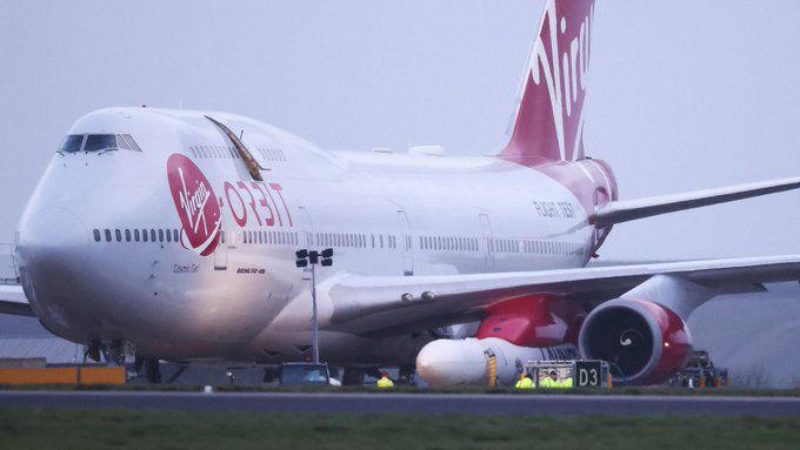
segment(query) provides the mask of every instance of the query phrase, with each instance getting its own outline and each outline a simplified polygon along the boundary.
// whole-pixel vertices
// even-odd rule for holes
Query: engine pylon
[[[430,342],[418,354],[416,363],[417,373],[430,387],[446,387],[470,385],[479,386],[489,386],[489,356],[494,353],[496,360],[496,380],[498,385],[512,386],[517,380],[522,366],[529,361],[537,361],[561,359],[573,359],[577,357],[577,349],[571,344],[556,347],[536,348],[519,346],[498,338],[469,338],[456,340],[441,339]]]

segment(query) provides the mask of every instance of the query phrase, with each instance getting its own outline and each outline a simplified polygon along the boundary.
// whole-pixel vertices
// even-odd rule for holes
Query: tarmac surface
[[[800,398],[774,397],[621,396],[609,395],[532,395],[528,394],[506,395],[373,393],[229,393],[100,391],[0,391],[0,407],[37,407],[78,410],[103,409],[182,411],[318,413],[351,413],[364,414],[387,413],[426,414],[529,415],[575,416],[588,415],[640,416],[731,416],[763,417],[800,416]]]

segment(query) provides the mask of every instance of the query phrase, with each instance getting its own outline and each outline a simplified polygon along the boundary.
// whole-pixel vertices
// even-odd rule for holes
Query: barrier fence
[[[14,248],[13,244],[7,243],[0,243],[0,284],[18,284],[18,273],[14,258]]]

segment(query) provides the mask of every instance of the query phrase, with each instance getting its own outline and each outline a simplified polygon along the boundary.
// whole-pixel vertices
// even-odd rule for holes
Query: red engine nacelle
[[[609,362],[615,381],[625,384],[651,384],[663,382],[683,367],[692,350],[691,337],[688,327],[682,319],[672,311],[654,302],[626,299],[617,299],[602,304],[590,313],[583,324],[579,337],[579,348],[583,358],[604,360]]]

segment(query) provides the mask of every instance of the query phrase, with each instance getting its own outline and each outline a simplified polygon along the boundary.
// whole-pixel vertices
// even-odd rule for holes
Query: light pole
[[[329,248],[321,251],[303,249],[296,251],[296,267],[306,269],[310,264],[311,278],[312,306],[312,360],[314,364],[319,364],[319,331],[317,309],[316,282],[316,273],[315,269],[318,263],[324,267],[328,267],[332,265],[333,248]]]

